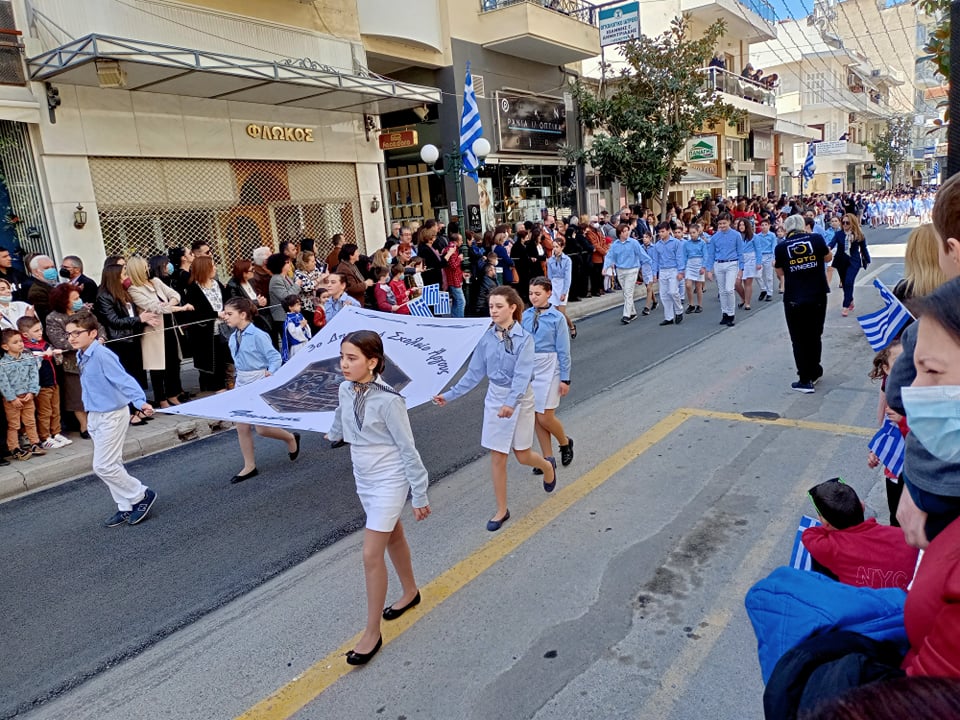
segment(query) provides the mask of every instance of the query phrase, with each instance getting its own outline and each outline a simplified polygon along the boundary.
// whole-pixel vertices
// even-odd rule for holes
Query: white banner
[[[343,380],[339,367],[340,342],[346,334],[359,330],[370,330],[381,334],[388,363],[382,378],[402,394],[409,409],[425,403],[443,390],[473,351],[491,322],[489,318],[423,318],[379,312],[347,306],[287,363],[274,375],[230,391],[160,410],[161,412],[325,433],[331,427],[338,402],[338,389]]]

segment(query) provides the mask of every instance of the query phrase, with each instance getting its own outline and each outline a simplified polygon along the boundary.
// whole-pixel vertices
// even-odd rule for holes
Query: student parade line
[[[680,408],[661,420],[630,442],[533,509],[469,555],[421,587],[422,600],[417,612],[405,614],[389,624],[389,629],[382,634],[384,647],[399,638],[448,599],[535,536],[561,515],[589,495],[691,419],[702,419],[752,423],[764,426],[812,431],[844,436],[873,437],[874,428],[805,420],[756,416],[695,408]],[[337,649],[312,665],[288,683],[238,716],[235,720],[286,720],[315,700],[338,680],[354,670],[343,658],[354,647],[363,633],[357,633]],[[720,613],[728,621],[730,616]]]

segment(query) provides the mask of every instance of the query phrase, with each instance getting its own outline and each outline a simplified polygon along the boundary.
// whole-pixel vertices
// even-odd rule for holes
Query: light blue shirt
[[[754,243],[758,253],[762,256],[774,254],[777,241],[776,234],[771,231],[765,233],[761,232],[754,236]]]
[[[323,305],[326,317],[326,321],[330,322],[342,308],[349,305],[351,306],[360,307],[358,302],[344,292],[338,300],[331,297],[326,300]]]
[[[98,342],[95,342],[84,351],[78,351],[77,358],[80,374],[83,406],[86,411],[106,413],[121,409],[131,403],[139,409],[147,402],[142,388],[123,368],[116,354]]]
[[[534,337],[535,353],[553,353],[557,354],[561,382],[569,382],[571,378],[570,334],[564,317],[559,311],[552,307],[540,312],[536,332],[534,332],[534,319],[537,313],[536,309],[531,307],[524,311],[522,319],[523,328]]]
[[[722,262],[737,261],[740,271],[744,266],[743,254],[744,248],[743,238],[738,231],[731,229],[724,231],[719,230],[711,237],[712,254],[708,254],[708,262],[706,270],[712,271],[715,262]]]
[[[641,245],[636,239],[628,237],[626,241],[617,240],[612,242],[604,259],[604,268],[612,267],[618,269],[625,270],[639,268],[644,261],[650,262],[650,257]]]
[[[509,332],[513,344],[512,353],[507,353],[503,342],[496,335],[496,326],[492,325],[482,337],[472,355],[467,371],[456,385],[441,396],[447,401],[452,401],[466,394],[478,385],[485,376],[489,378],[490,383],[502,387],[509,387],[511,391],[509,398],[514,409],[529,387],[534,374],[535,344],[533,337],[522,327],[521,323],[515,323]]]
[[[659,240],[651,245],[649,254],[651,258],[654,275],[658,275],[661,270],[675,270],[679,271],[686,267],[683,258],[683,252],[682,243],[674,237],[671,237],[665,241]]]
[[[278,370],[282,363],[281,355],[273,345],[269,336],[251,323],[243,330],[236,329],[229,339],[228,344],[237,370],[246,372],[261,370],[266,370],[272,374]]]
[[[698,236],[697,240],[691,239],[685,242],[682,247],[683,253],[683,266],[685,267],[689,260],[696,258],[704,258],[707,251],[707,245],[703,240],[702,236]]]
[[[551,281],[553,288],[553,293],[560,297],[568,294],[572,283],[572,261],[569,256],[561,253],[559,257],[553,256],[547,259],[546,264],[547,277]]]

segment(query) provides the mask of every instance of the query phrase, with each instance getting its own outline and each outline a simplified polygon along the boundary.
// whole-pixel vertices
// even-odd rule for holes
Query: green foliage
[[[904,164],[911,144],[912,134],[912,116],[896,116],[888,119],[886,128],[878,135],[875,142],[867,145],[873,154],[877,165],[882,169],[889,161],[892,176],[896,176],[898,168]]]
[[[593,134],[591,148],[568,154],[570,158],[589,162],[606,180],[617,179],[633,193],[658,194],[671,182],[677,182],[685,172],[674,163],[689,139],[704,128],[713,128],[724,122],[736,122],[743,114],[733,106],[722,102],[720,93],[706,87],[701,69],[708,65],[718,41],[725,31],[725,24],[718,20],[699,38],[690,38],[689,18],[679,16],[672,21],[669,29],[657,37],[644,36],[621,47],[629,67],[609,83],[609,90],[597,95],[581,82],[574,87],[582,124]]]
[[[930,62],[934,64],[937,73],[949,82],[950,76],[950,0],[913,0],[913,4],[930,17],[937,18],[937,27],[929,36],[924,48],[926,55],[918,59],[918,62]],[[944,100],[938,103],[936,107],[944,109],[944,120],[949,122],[948,102]],[[943,125],[938,121],[937,126]]]

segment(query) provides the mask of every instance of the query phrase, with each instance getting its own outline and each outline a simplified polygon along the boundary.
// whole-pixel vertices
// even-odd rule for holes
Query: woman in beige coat
[[[161,314],[164,320],[163,327],[147,327],[141,338],[141,347],[144,369],[150,371],[150,379],[154,392],[155,404],[162,408],[179,404],[178,396],[183,392],[180,377],[180,355],[172,313],[193,311],[193,307],[189,304],[181,306],[179,294],[157,278],[149,278],[147,261],[140,257],[134,256],[127,260],[127,273],[131,283],[128,292],[133,302],[140,311]]]

